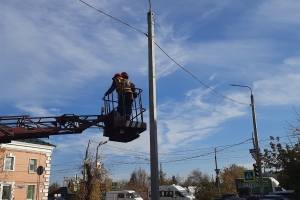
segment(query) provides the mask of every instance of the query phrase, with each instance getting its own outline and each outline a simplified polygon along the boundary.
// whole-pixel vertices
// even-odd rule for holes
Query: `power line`
[[[220,93],[214,89],[210,87],[204,83],[195,76],[190,72],[179,64],[170,56],[156,43],[155,43],[158,48],[172,61],[178,66],[190,75],[196,80],[204,86],[209,89],[213,91],[222,97],[231,101],[235,102],[239,104],[246,105],[250,105],[248,104],[239,102],[235,100],[225,96]]]
[[[214,89],[210,87],[204,83],[195,76],[193,74],[183,67],[167,54],[155,41],[156,46],[172,61],[178,66],[185,71],[190,75],[196,80],[204,86],[209,89],[216,93],[222,97],[226,99],[234,102],[239,104],[246,105],[250,105],[246,103],[242,103],[230,98],[225,96]],[[88,6],[109,17],[116,20],[121,23],[122,23],[131,28],[147,36],[148,38],[148,34],[120,20],[100,10],[85,2],[81,0],[78,1],[80,1]],[[151,6],[151,4],[149,5]],[[151,9],[151,7],[149,8]],[[149,2],[150,4],[150,1]]]
[[[144,32],[130,25],[129,24],[122,21],[102,11],[83,1],[82,0],[78,0],[81,2],[92,8],[105,15],[113,19],[114,19],[119,22],[124,24],[129,27],[147,36],[147,33]]]
[[[212,152],[211,152],[204,154],[190,157],[182,159],[178,159],[170,161],[165,162],[161,162],[164,163],[175,162],[180,161],[187,160],[200,157],[208,155],[215,153],[213,150]],[[248,139],[242,142],[234,144],[228,147],[224,148],[220,150],[217,150],[217,152],[221,151],[225,149],[231,148],[231,147],[239,145],[250,140],[253,140],[251,139],[252,138]]]

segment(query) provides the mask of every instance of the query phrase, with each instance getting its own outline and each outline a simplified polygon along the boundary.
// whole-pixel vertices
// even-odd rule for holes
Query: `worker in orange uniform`
[[[134,84],[130,82],[128,74],[126,72],[122,72],[121,75],[123,79],[123,83],[122,88],[124,93],[123,94],[123,105],[125,109],[125,118],[126,120],[130,120],[130,117],[132,112],[133,94],[133,93],[135,89],[135,85]]]
[[[113,80],[111,85],[109,89],[105,92],[105,96],[111,94],[115,89],[118,94],[118,105],[117,110],[122,117],[123,113],[123,94],[122,89],[123,79],[121,75],[121,74],[118,73],[114,75],[112,79]]]

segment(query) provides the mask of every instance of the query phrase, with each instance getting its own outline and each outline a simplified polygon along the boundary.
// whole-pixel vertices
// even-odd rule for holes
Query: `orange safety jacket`
[[[129,79],[127,79],[123,78],[123,83],[122,81],[123,85],[123,89],[125,93],[126,92],[132,93],[131,86]]]
[[[122,77],[115,77],[114,80],[116,84],[116,88],[115,88],[118,93],[122,87],[123,79]]]

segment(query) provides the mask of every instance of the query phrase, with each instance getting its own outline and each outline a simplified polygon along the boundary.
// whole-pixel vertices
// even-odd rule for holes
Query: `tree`
[[[187,179],[182,183],[182,186],[186,187],[191,186],[195,186],[197,187],[195,191],[195,197],[200,200],[211,199],[217,196],[217,189],[214,184],[209,175],[205,174],[198,169],[194,169],[196,170],[193,170],[189,173]]]
[[[48,189],[48,193],[50,193],[54,191],[55,191],[61,187],[61,185],[57,182],[55,182],[51,184]]]
[[[172,184],[178,185],[182,185],[182,179],[178,173],[176,176],[174,175],[173,174],[171,178],[164,178],[163,183],[160,185],[174,185]]]
[[[237,166],[236,164],[231,164],[227,167],[224,167],[220,174],[220,183],[221,192],[222,194],[227,193],[236,193],[236,189],[235,180],[237,178],[241,178],[243,175],[243,170],[245,170],[245,168],[241,166]]]
[[[102,156],[100,155],[96,157],[90,154],[88,154],[88,150],[87,150],[83,165],[79,167],[82,169],[82,174],[84,178],[84,179],[79,180],[79,183],[76,183],[73,181],[70,182],[70,188],[77,196],[73,199],[78,200],[100,200],[101,195],[103,195],[109,190],[111,181],[108,177],[109,169],[105,169],[104,163],[100,162],[102,160]],[[74,191],[74,184],[78,185],[77,186],[77,191]]]
[[[262,156],[262,160],[265,168],[270,169],[270,172],[278,175],[278,180],[281,186],[286,189],[290,189],[294,190],[294,199],[300,199],[300,175],[299,171],[300,167],[300,139],[298,138],[293,141],[290,139],[289,143],[283,144],[280,143],[280,138],[276,136],[276,140],[273,136],[271,136],[270,149],[264,149],[264,153]],[[296,128],[293,132],[293,134],[300,133],[300,129]]]
[[[150,185],[150,177],[146,172],[144,169],[139,168],[139,169],[133,171],[131,174],[130,180],[127,182],[123,180],[124,181],[119,182],[119,186],[121,190],[129,189],[132,190],[136,191],[143,199],[147,199],[147,190]]]
[[[128,183],[128,186],[132,187],[136,187],[138,185],[137,181],[138,183],[137,172],[135,171],[133,171],[131,175],[130,179]]]
[[[194,169],[196,170],[192,170],[188,175],[188,176],[187,180],[182,184],[185,186],[199,185],[200,184],[202,180],[207,179],[208,179],[208,175],[206,174],[205,174],[198,169]]]
[[[171,181],[172,179],[171,183],[172,181],[172,184],[177,184],[179,182],[177,180],[179,179],[175,179],[177,178],[173,175]]]
[[[218,192],[218,190],[213,181],[211,181],[207,178],[201,180],[200,186],[199,186],[195,197],[200,200],[209,200],[217,196]]]

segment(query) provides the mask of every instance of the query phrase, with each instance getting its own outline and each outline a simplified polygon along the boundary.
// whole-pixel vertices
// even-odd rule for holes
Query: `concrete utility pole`
[[[98,144],[97,148],[96,153],[95,168],[96,170],[98,168],[97,164],[98,160],[98,148],[102,145],[107,143],[107,141],[102,141]]]
[[[256,116],[255,110],[254,97],[252,92],[252,88],[248,86],[239,85],[233,84],[229,84],[232,86],[245,87],[250,89],[251,93],[251,98],[252,116],[253,120],[254,134],[255,145],[257,158],[256,159],[257,165],[259,172],[259,180],[260,190],[261,194],[264,194],[263,179],[262,170],[260,154],[259,142],[257,129]]]
[[[86,151],[84,162],[84,167],[83,180],[86,181],[86,167],[88,154],[89,144],[90,146],[90,141],[89,139],[88,145]]]
[[[259,177],[259,182],[261,194],[264,194],[263,180],[262,169],[260,154],[259,142],[258,137],[257,126],[256,119],[255,108],[254,101],[254,97],[252,93],[252,88],[248,87],[251,91],[251,103],[252,111],[253,121],[254,131],[255,141],[257,157],[257,164],[259,171],[260,176]]]
[[[90,141],[89,139],[88,145],[86,151],[84,162],[84,172],[83,176],[84,184],[85,200],[90,200],[91,188],[90,186],[91,182],[91,164],[92,163],[88,162],[88,151],[90,143]]]
[[[220,169],[218,169],[217,164],[216,149],[215,147],[215,164],[216,170],[215,168],[216,173],[216,177],[218,189],[219,195],[221,198],[220,191],[220,186],[219,175]]]
[[[149,78],[149,106],[150,128],[150,151],[151,173],[151,200],[159,200],[159,184],[158,177],[159,179],[158,172],[158,159],[157,136],[157,126],[156,103],[156,87],[155,64],[155,53],[154,44],[155,46],[154,39],[154,14],[152,11],[151,4],[150,0],[149,1],[150,5],[150,9],[147,14],[148,24],[148,58],[149,64],[148,68]]]

